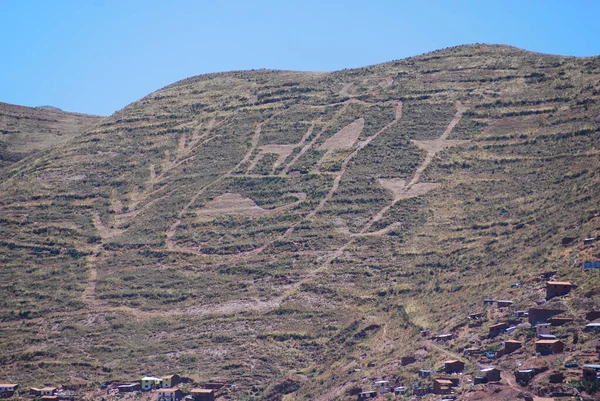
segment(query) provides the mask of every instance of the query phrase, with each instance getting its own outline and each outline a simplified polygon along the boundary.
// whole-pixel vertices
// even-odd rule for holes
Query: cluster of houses
[[[136,382],[116,384],[114,387],[117,393],[131,393],[139,391],[154,391],[157,397],[157,401],[214,401],[218,390],[224,387],[226,383],[216,382],[211,382],[206,384],[201,388],[194,388],[187,394],[177,387],[182,381],[182,378],[176,374],[161,377],[147,376]],[[40,388],[32,387],[29,391],[30,396],[46,401],[75,401],[75,393],[63,390],[59,388],[47,386]],[[18,393],[19,384],[0,384],[0,398],[9,398]]]
[[[40,388],[32,387],[29,391],[29,395],[33,397],[38,398],[44,401],[73,401],[75,398],[75,393],[70,391],[63,390],[56,387],[45,386]],[[18,393],[19,389],[19,385],[10,383],[8,384],[0,384],[0,398],[9,398]]]
[[[568,295],[576,286],[569,282],[549,280],[545,284],[545,300],[538,302],[539,306],[517,311],[513,314],[514,318],[492,324],[488,327],[487,338],[492,339],[505,334],[510,334],[519,328],[521,319],[527,319],[535,333],[534,345],[536,354],[542,356],[564,353],[567,345],[551,333],[553,328],[573,322],[574,318],[560,315],[565,313],[566,309],[544,302],[553,298]],[[437,372],[425,369],[418,370],[418,376],[423,382],[410,388],[403,386],[390,386],[386,380],[375,381],[371,389],[358,392],[358,401],[375,397],[381,394],[392,393],[398,395],[403,395],[409,392],[419,397],[431,393],[443,396],[453,394],[461,384],[461,374],[465,368],[465,362],[453,358],[444,362],[444,368]],[[466,348],[463,352],[464,356],[485,356],[489,359],[495,359],[512,353],[524,347],[524,340],[506,338],[498,351],[486,352],[479,347]],[[473,375],[469,383],[479,384],[501,381],[501,372],[498,368],[491,366],[480,369],[478,373]],[[517,383],[527,384],[534,376],[548,368],[520,368],[513,372]],[[600,380],[600,364],[584,364],[581,368],[581,380]],[[585,314],[585,318],[591,322],[585,325],[584,331],[600,331],[600,311],[591,311]],[[421,330],[421,336],[436,341],[445,342],[454,339],[453,333],[441,333],[433,336],[430,330]],[[487,305],[495,304],[500,308],[506,308],[514,305],[513,301],[505,299],[496,300],[486,297],[483,302]],[[471,327],[481,326],[485,313],[470,313]],[[557,370],[548,375],[549,383],[562,383],[565,375]],[[404,357],[401,361],[402,366],[415,362],[414,358]],[[595,350],[600,360],[600,340]],[[579,367],[577,363],[568,363],[565,367]],[[520,287],[521,283],[516,283],[513,287]]]
[[[198,401],[214,401],[217,391],[226,385],[220,382],[211,382],[204,385],[203,388],[194,388],[187,394],[182,390],[177,387],[182,381],[182,378],[176,374],[160,377],[150,376],[145,376],[139,382],[118,384],[116,387],[119,393],[127,393],[139,391],[156,391],[158,401],[179,401],[183,400]]]

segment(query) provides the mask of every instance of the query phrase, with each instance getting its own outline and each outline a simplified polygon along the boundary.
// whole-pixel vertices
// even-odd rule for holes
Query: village
[[[600,385],[600,311],[589,311],[581,316],[570,315],[560,300],[568,295],[576,286],[570,282],[551,280],[545,282],[545,298],[527,310],[515,310],[513,301],[505,299],[495,300],[487,297],[482,300],[482,311],[470,313],[468,317],[468,329],[484,329],[487,334],[472,346],[462,350],[462,355],[440,361],[438,368],[421,368],[417,370],[417,381],[412,383],[396,378],[380,378],[371,382],[370,386],[357,389],[355,395],[358,401],[382,397],[404,399],[408,396],[412,399],[424,397],[430,394],[442,396],[441,400],[455,400],[461,389],[502,383],[510,385],[525,386],[541,376],[550,390],[551,397],[569,396],[573,395],[568,386],[562,386],[568,379]],[[165,376],[145,376],[136,381],[104,383],[99,390],[104,397],[146,393],[158,401],[212,401],[226,395],[227,384],[220,382],[211,382],[195,387],[191,379],[172,374]],[[73,401],[81,398],[75,392],[56,386],[33,387],[23,391],[17,383],[0,384],[0,398],[9,398],[15,396],[27,396],[34,400],[44,400]],[[441,333],[433,335],[430,330],[423,330],[419,340],[426,347],[442,349],[448,348],[448,354],[453,355],[448,346],[456,336],[452,333]],[[400,359],[400,368],[408,370],[419,363],[419,355],[407,355]],[[504,360],[517,356],[523,363],[513,371],[507,371],[500,368]],[[557,358],[562,356],[566,360],[560,369],[555,369]],[[551,277],[553,273],[546,273],[539,278],[544,279]],[[360,372],[361,368],[356,368],[349,374]],[[375,367],[376,363],[372,362],[367,367]],[[522,283],[515,283],[513,287],[520,287]],[[488,316],[493,316],[495,320],[489,321]],[[519,339],[512,338],[520,332]],[[181,384],[190,390],[184,391]],[[575,353],[575,344],[579,350]]]
[[[178,373],[159,377],[151,376],[144,376],[140,380],[131,382],[114,382],[101,385],[97,393],[102,394],[98,399],[104,399],[114,397],[121,399],[123,395],[146,393],[158,401],[180,401],[184,400],[195,401],[214,401],[227,386],[224,382],[211,382],[205,383],[199,387],[193,387],[194,383],[191,379],[182,377]],[[0,398],[10,398],[14,396],[28,397],[33,400],[50,401],[73,401],[82,398],[74,391],[55,386],[32,387],[24,391],[20,389],[18,384],[0,384]],[[183,384],[186,388],[192,386],[188,392],[178,387]]]
[[[533,286],[540,289],[545,296],[527,309],[516,308],[516,302],[510,299],[482,298],[480,310],[467,314],[462,333],[444,332],[434,334],[428,329],[421,330],[418,341],[423,346],[413,354],[399,358],[400,373],[394,376],[363,379],[360,387],[353,387],[348,393],[359,401],[369,399],[422,399],[447,401],[462,399],[465,393],[492,386],[507,385],[513,389],[523,390],[535,383],[537,390],[552,398],[571,397],[577,394],[573,382],[600,389],[600,310],[589,310],[584,313],[571,313],[564,302],[577,287],[573,282],[557,280],[555,270],[541,273],[533,282]],[[139,395],[145,394],[144,400],[171,401],[208,401],[236,399],[227,390],[236,387],[221,380],[197,384],[191,379],[175,374],[161,376],[145,376],[137,380],[114,381],[102,384],[89,399],[90,392],[86,390],[85,395],[54,383],[22,390],[17,382],[0,384],[0,398],[30,399],[34,401],[69,401],[95,399],[126,399],[129,394],[140,400]],[[431,367],[423,357],[423,350],[436,350],[450,357]],[[468,347],[457,347],[454,342],[458,337],[470,339]],[[584,262],[584,270],[600,268],[600,263]],[[377,369],[376,361],[366,362],[365,369]],[[510,285],[511,289],[521,290],[525,284],[517,282]],[[362,368],[356,367],[347,374],[361,374]],[[597,238],[584,240],[584,246],[590,246]],[[535,399],[525,393],[521,393],[526,401]],[[513,370],[505,367],[517,365]]]
[[[582,315],[571,314],[562,302],[577,286],[571,282],[554,280],[555,271],[540,274],[539,280],[544,280],[545,298],[525,310],[516,310],[513,300],[484,298],[482,302],[483,311],[469,313],[467,327],[471,330],[486,330],[477,340],[471,340],[472,346],[462,349],[462,355],[440,361],[436,368],[420,368],[417,372],[417,381],[410,384],[404,381],[384,378],[373,381],[369,388],[361,388],[357,395],[358,400],[373,399],[389,394],[393,397],[401,396],[424,397],[430,394],[441,396],[441,401],[462,399],[467,390],[476,390],[488,384],[493,386],[508,385],[513,389],[526,390],[527,386],[535,382],[537,389],[542,389],[550,399],[575,396],[577,392],[571,382],[583,383],[595,388],[600,387],[600,310],[592,310]],[[430,330],[421,330],[421,340],[424,349],[434,348],[446,351],[447,355],[454,355],[450,344],[457,336],[452,333],[441,333],[433,335]],[[419,362],[418,355],[408,355],[400,359],[400,366],[406,368]],[[500,368],[514,362],[519,366],[515,369],[507,370]],[[589,262],[585,262],[584,269],[597,268]],[[521,394],[525,400],[535,400],[525,392]],[[512,283],[511,288],[520,288],[522,283]],[[587,245],[593,239],[585,239]]]

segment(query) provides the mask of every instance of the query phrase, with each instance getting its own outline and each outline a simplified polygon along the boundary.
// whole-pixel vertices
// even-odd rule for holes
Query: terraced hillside
[[[580,248],[580,241],[600,230],[600,58],[569,58],[532,53],[505,46],[471,45],[354,70],[320,73],[257,70],[206,75],[180,81],[145,97],[56,148],[0,170],[0,376],[27,385],[61,383],[88,389],[109,380],[131,380],[145,374],[179,373],[200,381],[218,378],[236,384],[230,399],[355,399],[354,391],[383,376],[396,383],[415,384],[419,368],[433,368],[479,340],[485,329],[467,328],[467,314],[481,309],[483,296],[510,298],[523,310],[543,296],[539,273],[549,270],[579,286],[563,303],[575,315],[600,307],[598,275],[578,268],[582,259],[600,256],[594,248]],[[426,328],[435,333],[452,332],[456,339],[442,346],[421,339],[420,331]],[[400,369],[399,357],[416,354],[416,363]],[[517,363],[507,358],[500,363],[509,371]],[[478,369],[478,362],[467,361],[469,369]]]
[[[50,106],[43,106],[35,108],[13,105],[0,102],[0,168],[7,166],[27,156],[64,143],[99,122],[103,117],[74,113],[69,113]]]

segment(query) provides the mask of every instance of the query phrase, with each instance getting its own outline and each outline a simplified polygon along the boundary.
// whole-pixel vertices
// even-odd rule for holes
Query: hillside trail
[[[536,396],[531,394],[517,383],[515,377],[510,372],[506,371],[502,371],[500,375],[501,377],[506,383],[512,389],[522,393],[526,393],[530,395],[534,401],[552,401],[555,399],[553,398],[542,397]]]

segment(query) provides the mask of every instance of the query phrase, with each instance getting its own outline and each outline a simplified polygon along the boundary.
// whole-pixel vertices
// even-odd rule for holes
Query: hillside
[[[600,257],[597,245],[582,247],[583,239],[600,234],[600,58],[570,58],[532,53],[506,46],[469,45],[363,68],[326,73],[256,70],[203,75],[177,82],[145,97],[60,145],[0,170],[0,377],[26,385],[59,384],[91,390],[106,381],[136,380],[143,375],[183,374],[197,381],[222,380],[236,385],[227,396],[232,399],[307,400],[356,399],[355,390],[372,388],[374,378],[413,387],[419,368],[439,369],[447,358],[462,358],[463,349],[475,346],[497,350],[503,339],[519,338],[528,343],[518,354],[491,361],[464,358],[469,374],[490,363],[510,372],[534,354],[530,332],[524,329],[487,341],[487,326],[532,306],[544,296],[542,272],[554,271],[554,278],[575,283],[577,288],[559,302],[576,320],[556,332],[571,351],[561,357],[531,361],[554,369],[592,345],[584,332],[573,345],[573,333],[581,330],[584,312],[600,308],[600,278],[597,271],[582,271],[581,261]],[[492,399],[488,387],[463,387],[463,399]],[[421,336],[423,329],[455,336],[449,343],[437,343]],[[483,297],[514,300],[513,308],[483,307]],[[499,391],[511,400],[518,386],[504,379]],[[468,314],[484,311],[484,325],[469,325]],[[533,395],[546,390],[538,383],[521,390]],[[400,357],[414,355],[416,362],[401,368]]]
[[[53,146],[62,144],[99,122],[103,117],[82,114],[65,112],[52,106],[42,106],[37,108],[18,106],[0,102],[0,168],[5,167],[25,157]]]

